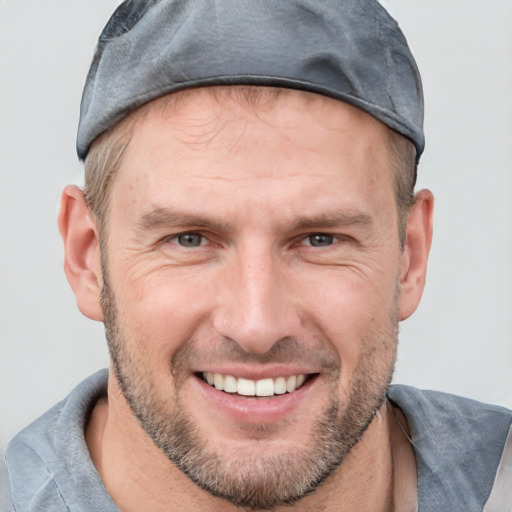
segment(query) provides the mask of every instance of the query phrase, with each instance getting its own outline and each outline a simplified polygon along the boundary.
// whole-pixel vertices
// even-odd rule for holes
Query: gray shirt
[[[512,512],[512,437],[509,433],[512,423],[512,412],[504,408],[483,404],[456,396],[402,386],[392,386],[389,391],[389,400],[404,412],[409,424],[418,467],[418,512]],[[84,438],[84,429],[88,416],[99,398],[106,394],[108,373],[104,369],[79,384],[70,395],[14,437],[6,449],[6,461],[14,512],[88,512],[92,511],[120,512],[106,491],[90,457]]]

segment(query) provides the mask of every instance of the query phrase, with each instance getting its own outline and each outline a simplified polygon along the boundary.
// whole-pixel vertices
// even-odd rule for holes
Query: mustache
[[[327,340],[313,339],[302,341],[292,337],[286,337],[278,340],[267,352],[262,354],[245,351],[235,340],[228,338],[200,342],[197,338],[186,341],[173,355],[170,362],[172,374],[178,375],[191,367],[219,363],[248,364],[263,365],[273,363],[283,364],[302,365],[312,366],[325,373],[339,374],[341,367],[341,360],[337,351]]]

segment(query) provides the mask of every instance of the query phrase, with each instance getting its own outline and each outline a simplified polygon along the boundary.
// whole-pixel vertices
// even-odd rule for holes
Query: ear
[[[415,311],[420,301],[425,285],[427,262],[432,240],[433,224],[433,213],[434,199],[432,193],[428,190],[422,190],[415,195],[415,202],[409,213],[406,234],[406,242],[401,258],[400,292],[399,313],[400,320],[405,320]]]
[[[58,223],[61,236],[64,244],[65,260],[64,267],[67,278],[75,295],[79,310],[86,316],[94,320],[103,321],[103,317],[100,299],[102,282],[99,240],[97,227],[91,212],[87,205],[82,191],[77,186],[67,186],[62,193]]]

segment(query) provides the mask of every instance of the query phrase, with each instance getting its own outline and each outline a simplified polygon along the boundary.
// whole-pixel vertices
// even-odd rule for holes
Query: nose
[[[268,252],[255,248],[251,250],[247,249],[243,254],[239,253],[237,257],[223,277],[222,291],[218,296],[218,305],[214,314],[214,328],[220,336],[233,340],[246,352],[256,354],[265,354],[278,342],[288,337],[297,337],[300,321],[300,317],[297,305],[291,296],[286,275],[285,263]]]

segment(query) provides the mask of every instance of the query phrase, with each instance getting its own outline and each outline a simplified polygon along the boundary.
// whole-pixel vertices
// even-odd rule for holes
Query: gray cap
[[[83,92],[77,141],[78,158],[84,159],[94,139],[140,105],[169,93],[189,88],[216,85],[251,85],[283,87],[314,92],[345,101],[365,111],[411,140],[416,147],[418,160],[424,148],[423,119],[423,97],[420,77],[415,61],[397,24],[376,0],[128,0],[118,7],[101,34]]]

